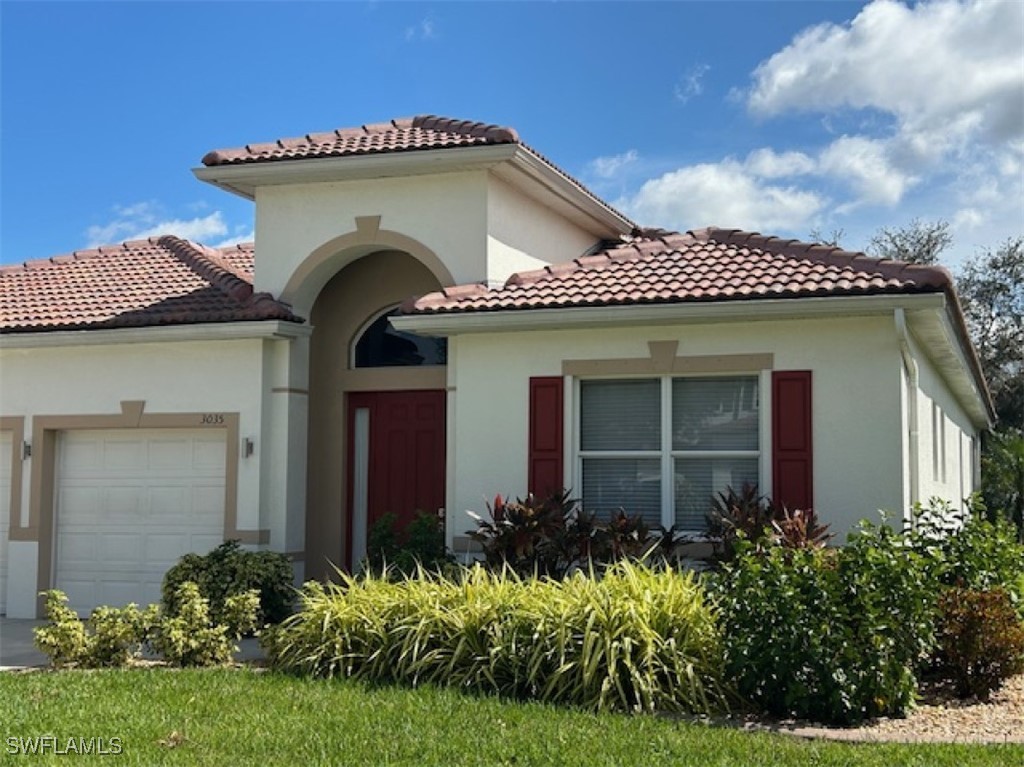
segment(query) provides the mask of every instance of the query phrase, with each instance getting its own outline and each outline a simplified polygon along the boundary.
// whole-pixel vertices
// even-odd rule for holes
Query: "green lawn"
[[[81,757],[55,755],[23,757],[8,755],[9,739],[53,735],[61,742],[69,738],[121,738],[124,754],[102,757],[104,763],[160,764],[414,765],[701,765],[922,765],[1024,765],[1024,747],[861,745],[823,743],[681,723],[664,718],[597,715],[539,705],[510,703],[433,689],[368,688],[351,682],[306,680],[246,670],[151,670],[0,673],[0,762],[16,764],[77,763]]]

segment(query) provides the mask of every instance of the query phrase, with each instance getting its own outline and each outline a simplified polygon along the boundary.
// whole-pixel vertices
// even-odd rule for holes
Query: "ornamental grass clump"
[[[623,561],[611,567],[599,578],[580,572],[564,580],[522,578],[508,568],[494,573],[478,566],[451,577],[409,577],[393,583],[384,576],[351,577],[340,573],[338,584],[306,584],[300,599],[300,611],[265,635],[264,645],[271,664],[280,669],[323,677],[341,676],[373,681],[444,685],[480,692],[573,705],[595,710],[707,713],[725,710],[729,697],[720,678],[722,642],[714,610],[694,576]]]

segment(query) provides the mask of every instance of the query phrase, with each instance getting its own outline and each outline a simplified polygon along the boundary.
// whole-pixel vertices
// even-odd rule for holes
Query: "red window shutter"
[[[529,444],[528,467],[528,491],[539,496],[544,496],[563,489],[563,379],[559,377],[532,377],[530,381],[529,402]]]
[[[811,371],[778,371],[772,373],[772,468],[773,500],[792,509],[807,509],[813,507],[812,426],[812,400]]]

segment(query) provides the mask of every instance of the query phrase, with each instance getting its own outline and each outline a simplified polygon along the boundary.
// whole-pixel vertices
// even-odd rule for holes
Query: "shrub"
[[[532,495],[511,502],[497,495],[493,504],[488,504],[489,521],[469,512],[477,522],[477,528],[468,535],[481,544],[487,565],[497,572],[507,567],[524,577],[533,575],[560,578],[581,569],[604,566],[625,559],[647,559],[655,555],[664,560],[670,559],[676,547],[682,540],[674,530],[648,526],[640,515],[630,515],[620,509],[611,513],[606,522],[599,521],[595,515],[582,509],[565,489],[542,499]]]
[[[394,583],[375,576],[357,578],[342,575],[340,584],[307,584],[302,591],[300,611],[264,636],[268,659],[277,668],[324,677],[337,675],[375,681],[395,681],[412,685],[431,683],[497,694],[571,704],[597,710],[710,712],[724,709],[729,698],[721,681],[721,639],[714,610],[694,576],[622,561],[597,578],[579,571],[564,580],[521,578],[509,568],[495,573],[479,566],[461,571],[457,577],[407,578]]]
[[[117,667],[126,665],[130,660],[139,656],[152,626],[157,619],[158,613],[156,606],[152,606],[145,612],[140,611],[135,603],[119,608],[103,606],[94,609],[88,621],[91,630],[90,645],[84,664],[93,667]]]
[[[87,621],[79,621],[76,612],[67,607],[67,596],[59,590],[45,591],[45,609],[49,624],[35,629],[35,644],[50,660],[51,664],[58,667],[72,665],[94,668],[123,666],[140,654],[155,614],[153,609],[142,613],[134,603],[120,608],[102,606],[95,608]]]
[[[925,559],[908,545],[903,536],[886,527],[864,523],[845,548],[788,548],[768,542],[761,550],[743,539],[736,543],[736,557],[716,579],[725,635],[725,670],[740,694],[760,708],[777,715],[811,717],[837,723],[851,723],[876,715],[901,715],[912,704],[917,685],[913,668],[933,643],[932,608],[934,599]]]
[[[255,590],[228,598],[223,613],[225,623],[211,623],[208,601],[201,596],[195,583],[185,582],[175,596],[181,612],[175,616],[163,614],[159,605],[150,605],[142,612],[134,603],[118,608],[103,606],[95,608],[87,622],[79,620],[76,613],[67,606],[67,597],[62,591],[52,590],[45,593],[46,612],[50,624],[34,629],[36,646],[57,666],[77,665],[85,668],[120,667],[139,657],[146,646],[174,665],[215,665],[229,662],[236,647],[232,641],[255,629],[259,597]]]
[[[403,531],[396,528],[397,517],[393,514],[384,514],[368,530],[366,568],[376,573],[383,573],[385,569],[397,575],[413,574],[421,566],[430,571],[441,570],[454,563],[454,559],[445,546],[443,517],[419,512]]]
[[[999,588],[981,590],[953,587],[944,591],[939,600],[938,659],[940,666],[955,683],[958,695],[965,697],[972,695],[985,699],[1008,678],[1024,671],[1024,625],[1017,614],[1006,590]]]
[[[230,662],[237,646],[233,644],[243,633],[254,630],[259,603],[259,594],[255,589],[227,597],[222,613],[225,623],[212,621],[208,600],[201,595],[196,584],[188,581],[180,585],[173,597],[179,610],[174,614],[166,615],[154,626],[149,642],[150,646],[169,663],[180,666],[199,666],[222,665]]]
[[[759,495],[756,485],[745,483],[739,492],[730,487],[716,495],[707,516],[708,532],[713,544],[714,558],[720,562],[730,562],[736,555],[737,542],[742,538],[759,548],[768,543],[777,543],[789,548],[823,547],[834,537],[828,530],[828,525],[821,524],[814,509],[790,510],[784,505],[773,503],[768,497]]]
[[[67,606],[67,597],[62,591],[50,590],[44,593],[46,616],[51,623],[34,629],[34,638],[36,647],[49,658],[52,665],[59,667],[79,663],[88,653],[88,637],[84,625],[75,612]]]
[[[260,604],[257,624],[278,623],[290,614],[295,591],[293,587],[294,575],[290,561],[285,554],[266,551],[251,552],[241,549],[239,542],[231,539],[205,555],[186,554],[165,574],[162,587],[162,601],[166,614],[177,615],[182,608],[177,599],[180,586],[188,580],[197,584],[200,594],[209,601],[210,620],[222,623],[227,599],[254,589],[258,591]]]
[[[493,503],[487,505],[490,521],[471,513],[477,523],[477,528],[468,535],[481,544],[486,563],[493,568],[499,570],[509,567],[521,575],[543,575],[560,578],[572,563],[567,560],[566,544],[575,537],[572,531],[567,534],[566,519],[577,511],[578,503],[570,498],[567,490],[542,499],[530,494],[524,499],[509,501],[497,495]]]

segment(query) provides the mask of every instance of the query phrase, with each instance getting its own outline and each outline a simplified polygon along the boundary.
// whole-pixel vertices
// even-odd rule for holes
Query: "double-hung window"
[[[637,379],[583,380],[579,382],[579,415],[578,468],[584,508],[602,515],[620,507],[630,514],[640,514],[649,525],[677,526],[681,530],[700,531],[706,529],[706,515],[715,494],[729,486],[738,489],[745,483],[759,483],[761,402],[757,375],[686,377],[665,376]]]

